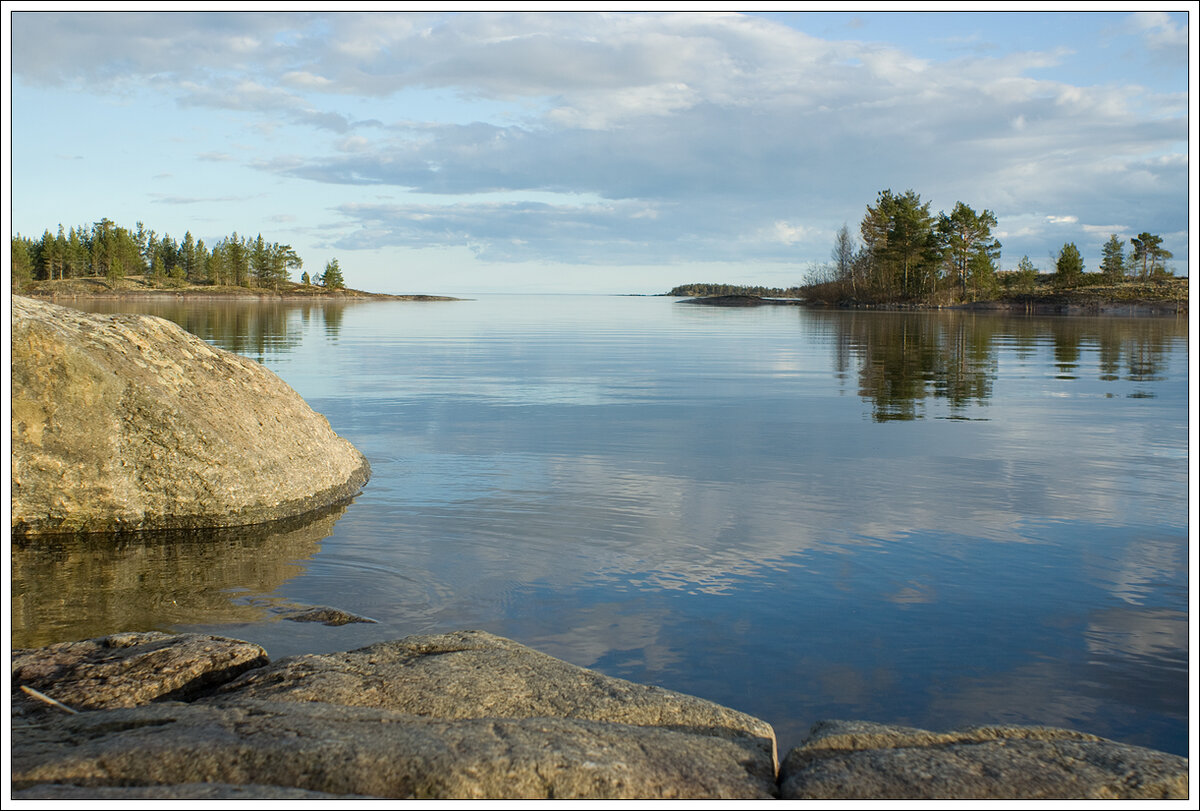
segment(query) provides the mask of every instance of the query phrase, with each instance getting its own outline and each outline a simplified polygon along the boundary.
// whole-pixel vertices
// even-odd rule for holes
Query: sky
[[[1024,4],[940,4],[961,11],[881,11],[897,5],[826,4],[822,12],[790,11],[799,4],[694,4],[701,11],[560,11],[528,2],[523,12],[465,10],[452,4],[422,4],[437,11],[403,12],[361,3],[353,13],[298,3],[256,14],[236,5],[137,4],[94,12],[76,5],[14,2],[5,8],[7,155],[11,232],[31,237],[108,218],[132,230],[138,223],[181,240],[186,232],[211,244],[233,232],[291,245],[314,275],[336,257],[349,286],[379,292],[461,295],[507,292],[658,293],[691,281],[793,286],[829,260],[836,232],[845,224],[854,232],[881,190],[916,191],[935,214],[961,203],[995,212],[1003,269],[1015,268],[1024,255],[1048,273],[1061,246],[1073,241],[1092,272],[1110,235],[1159,234],[1178,275],[1189,274],[1195,174],[1190,162],[1189,35],[1195,64],[1196,3],[1070,5],[1071,11],[1022,11]]]

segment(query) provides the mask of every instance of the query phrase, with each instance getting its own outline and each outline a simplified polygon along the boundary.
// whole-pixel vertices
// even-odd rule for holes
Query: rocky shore
[[[202,635],[126,634],[14,652],[12,662],[12,799],[569,799],[1187,799],[1188,760],[1064,729],[998,726],[936,732],[861,722],[821,721],[805,742],[779,760],[770,723],[696,697],[604,676],[485,632],[463,631],[382,642],[355,651],[270,660],[263,648],[239,640]]]

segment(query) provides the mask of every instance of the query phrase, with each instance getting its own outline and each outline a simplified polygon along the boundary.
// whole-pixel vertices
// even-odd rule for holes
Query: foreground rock
[[[858,722],[819,722],[803,745],[790,751],[779,772],[782,799],[1184,799],[1188,798],[1188,761],[1180,757],[1135,746],[1129,746],[1071,730],[1037,727],[979,727],[940,733],[910,728]]]
[[[342,654],[294,657],[249,672],[190,704],[179,701],[182,691],[140,687],[143,673],[108,660],[115,649],[128,661],[139,637],[163,670],[182,671],[212,638],[184,635],[171,647],[183,661],[163,661],[163,634],[133,634],[16,653],[14,706],[24,706],[14,727],[12,783],[21,798],[86,795],[72,792],[103,787],[108,798],[123,787],[138,788],[127,797],[196,797],[196,784],[265,786],[326,794],[405,798],[771,798],[775,789],[774,734],[767,723],[693,697],[606,677],[483,632],[411,637]],[[102,709],[70,715],[45,703],[39,714],[26,705],[40,701],[19,693],[20,682],[32,675],[49,698]],[[103,697],[85,698],[99,681],[106,685]],[[236,793],[213,789],[219,796],[246,797],[244,789]],[[89,672],[93,667],[108,674],[103,680]],[[122,697],[119,674],[129,677]],[[246,644],[227,639],[230,651]]]
[[[247,673],[219,690],[218,695],[277,701],[322,701],[341,705],[384,708],[439,719],[556,717],[665,728],[691,734],[732,739],[764,764],[773,779],[776,762],[774,729],[762,720],[698,698],[660,688],[613,678],[570,664],[507,639],[478,631],[462,631],[439,635],[409,637],[343,653],[291,657]]]
[[[32,688],[77,711],[139,706],[160,700],[195,697],[234,678],[249,669],[266,665],[269,661],[265,651],[258,645],[226,638],[192,634],[176,635],[154,632],[118,634],[91,640],[61,643],[34,650],[16,650],[12,656],[13,685]],[[25,695],[14,697],[14,714],[31,715],[47,706]]]
[[[207,528],[263,523],[306,513],[353,497],[371,472],[365,458],[277,376],[247,358],[217,349],[166,320],[149,316],[95,315],[14,295],[12,299],[12,524],[15,534]]]
[[[467,631],[384,642],[346,653],[292,657],[268,664],[249,643],[197,635],[129,634],[15,653],[11,777],[14,799],[308,799],[356,797],[445,799],[628,798],[656,799],[851,798],[1187,798],[1187,759],[1065,730],[1004,727],[941,733],[858,722],[823,722],[784,761],[777,784],[774,733],[766,722],[704,700],[593,673],[489,633]],[[20,689],[34,684],[48,698],[88,711],[72,714]]]

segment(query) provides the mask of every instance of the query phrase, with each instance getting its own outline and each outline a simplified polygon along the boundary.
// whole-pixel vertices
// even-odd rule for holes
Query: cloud
[[[1154,51],[1173,50],[1182,50],[1185,54],[1188,44],[1188,33],[1186,25],[1177,23],[1165,12],[1157,11],[1135,12],[1130,18],[1130,25],[1140,33],[1144,46]]]
[[[206,203],[242,202],[263,196],[261,194],[249,195],[233,195],[210,197],[191,197],[155,194],[150,196],[154,202],[169,205],[190,205]]]
[[[1071,215],[1050,215],[1046,217],[1047,222],[1054,224],[1073,224],[1078,223],[1079,220],[1077,216]]]
[[[438,233],[413,223],[436,222],[484,256],[571,258],[568,234],[579,236],[578,262],[593,262],[607,250],[614,259],[686,256],[743,255],[771,261],[795,261],[797,249],[827,255],[817,239],[858,218],[881,188],[914,189],[940,209],[959,201],[995,211],[1010,234],[1032,232],[1026,223],[1110,222],[1134,209],[1160,232],[1186,229],[1187,92],[1155,93],[1134,84],[1083,86],[1038,77],[1073,57],[1071,47],[989,56],[972,53],[937,62],[877,43],[821,39],[756,16],[679,13],[528,13],[140,14],[64,15],[20,12],[14,15],[13,73],[23,83],[86,87],[101,92],[146,87],[185,106],[224,110],[263,128],[250,165],[263,172],[320,184],[381,187],[438,198],[388,224],[367,208],[341,207],[357,242],[403,244],[401,234],[423,245]],[[1186,30],[1166,15],[1144,14],[1129,19],[1151,48],[1174,48]],[[285,125],[313,133],[305,148],[281,155],[272,144]],[[565,195],[612,204],[537,208],[541,194]],[[1042,254],[1043,245],[1006,245],[1004,249]],[[506,194],[506,206],[480,196]],[[541,227],[542,218],[559,224],[561,232]]]

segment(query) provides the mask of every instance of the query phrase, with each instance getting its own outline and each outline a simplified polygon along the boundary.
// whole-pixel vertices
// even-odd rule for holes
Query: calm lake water
[[[852,718],[938,729],[979,723],[1054,724],[1187,755],[1189,698],[1188,351],[1186,318],[1007,317],[995,314],[836,312],[789,307],[710,309],[656,297],[496,296],[463,302],[343,304],[75,304],[87,309],[149,312],[173,319],[212,343],[259,360],[282,377],[370,459],[374,476],[354,503],[298,525],[197,536],[92,541],[13,553],[13,642],[17,647],[141,628],[209,632],[260,642],[273,657],[348,649],[410,634],[481,628],[608,674],[706,697],[772,722],[784,754],[820,718]],[[282,621],[282,611],[303,605],[332,605],[379,621],[336,627]]]

